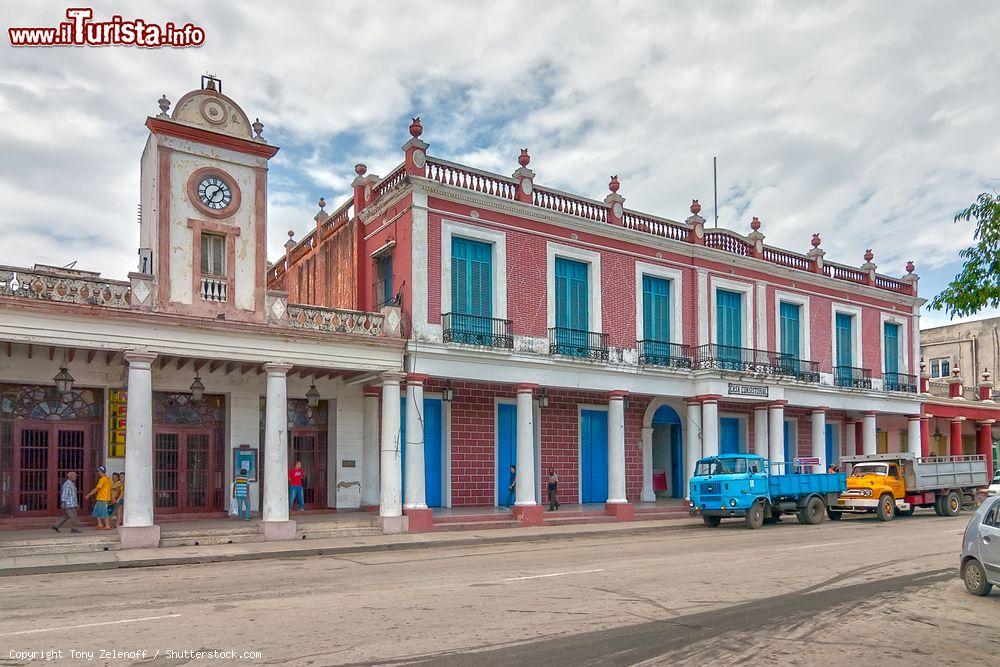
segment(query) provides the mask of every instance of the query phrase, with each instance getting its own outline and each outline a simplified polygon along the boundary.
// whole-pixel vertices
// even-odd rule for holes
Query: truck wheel
[[[839,510],[831,509],[833,508],[827,508],[827,514],[828,518],[833,521],[837,521],[841,520],[843,516],[843,512]]]
[[[803,512],[808,525],[818,525],[824,520],[825,508],[823,501],[817,497],[813,497],[808,502]]]
[[[803,507],[803,509],[796,511],[796,518],[799,524],[804,525],[808,525],[808,520],[806,516],[806,511]]]
[[[703,520],[704,524],[708,527],[714,528],[719,526],[721,521],[721,516],[703,516]]]
[[[943,496],[936,496],[934,503],[934,511],[937,516],[945,516],[943,509]]]
[[[749,529],[758,529],[763,525],[764,517],[763,503],[759,500],[755,500],[747,511],[745,518],[745,526]]]
[[[976,560],[971,558],[962,566],[962,577],[967,589],[971,594],[979,596],[984,596],[989,594],[993,586],[988,582],[985,572],[981,564]]]
[[[942,503],[942,509],[945,516],[956,516],[961,513],[962,507],[961,497],[956,491],[950,491]]]
[[[887,493],[880,496],[878,506],[876,512],[879,520],[885,522],[891,521],[894,515],[895,507],[892,495]]]

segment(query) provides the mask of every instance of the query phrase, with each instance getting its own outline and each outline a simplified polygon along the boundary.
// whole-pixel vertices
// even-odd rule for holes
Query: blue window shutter
[[[670,280],[649,276],[643,276],[643,339],[665,342],[670,342]]]
[[[800,320],[801,306],[784,302],[780,302],[780,354],[794,358],[798,358],[800,353]]]
[[[588,330],[588,264],[556,257],[555,275],[556,289],[556,326],[581,330]]]
[[[452,312],[460,314],[470,314],[469,292],[470,268],[468,254],[468,242],[464,239],[453,236],[452,243]]]
[[[885,323],[884,328],[884,338],[883,342],[884,348],[885,366],[884,370],[886,374],[899,372],[899,325],[890,323]]]
[[[852,332],[853,316],[841,313],[836,313],[836,365],[849,367],[854,365],[853,360],[852,337]]]
[[[742,347],[742,301],[740,293],[719,289],[717,293],[716,301],[717,323],[716,341],[718,345],[736,347]]]

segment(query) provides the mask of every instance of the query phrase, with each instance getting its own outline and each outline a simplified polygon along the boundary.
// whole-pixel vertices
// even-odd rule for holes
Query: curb
[[[486,546],[498,544],[542,542],[593,536],[633,535],[680,530],[697,527],[693,524],[686,523],[678,525],[660,525],[572,532],[568,533],[519,535],[496,537],[481,537],[447,540],[435,540],[378,544],[288,549],[242,553],[171,556],[132,560],[122,560],[123,551],[119,551],[113,560],[95,562],[37,565],[0,569],[0,577],[10,576],[155,567],[192,564],[197,564],[344,555],[350,554],[388,552],[471,546]]]

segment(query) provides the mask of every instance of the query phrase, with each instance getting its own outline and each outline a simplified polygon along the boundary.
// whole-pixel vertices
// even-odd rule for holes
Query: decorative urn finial
[[[413,138],[419,138],[421,135],[423,130],[420,118],[418,117],[413,117],[411,123],[409,127],[409,132]]]
[[[326,198],[321,197],[318,202],[318,205],[321,211],[324,210],[326,204],[325,199]]]
[[[818,248],[821,243],[821,239],[819,233],[812,234],[811,244],[814,248]]]
[[[983,382],[986,383],[990,382],[991,375],[988,369],[984,367],[983,378]]]
[[[609,185],[609,190],[613,193],[617,193],[620,187],[620,183],[617,175],[613,175],[610,180]]]
[[[912,274],[915,270],[915,266],[914,262],[911,260],[909,261],[908,261],[905,268],[907,273],[908,274]]]
[[[257,138],[262,138],[262,133],[264,126],[259,120],[259,118],[255,118],[253,125],[252,123],[252,128]]]
[[[693,199],[690,208],[690,212],[694,215],[698,215],[702,209],[701,205],[697,199]]]
[[[294,230],[288,230],[287,234],[289,238],[289,240],[292,240],[294,236]]]
[[[870,262],[873,260],[874,256],[872,249],[867,249],[864,255],[864,260],[865,258],[866,262]]]
[[[527,148],[520,149],[520,154],[517,160],[520,166],[526,168],[530,161],[530,156]]]
[[[164,93],[158,101],[158,105],[161,111],[161,116],[166,116],[169,109],[171,105],[171,102]]]
[[[755,232],[759,231],[760,227],[761,227],[761,223],[758,217],[754,216],[750,224],[751,229]]]
[[[355,165],[355,170],[356,174],[360,177],[365,175],[367,171],[367,167],[364,163],[359,163]]]

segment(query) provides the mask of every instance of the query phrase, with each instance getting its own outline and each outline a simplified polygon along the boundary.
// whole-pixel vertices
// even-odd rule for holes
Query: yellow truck
[[[988,484],[987,463],[984,455],[930,457],[922,458],[913,453],[892,453],[843,457],[842,463],[850,466],[847,477],[847,490],[827,509],[830,520],[839,520],[844,513],[874,513],[882,521],[891,521],[895,515],[910,516],[917,507],[932,508],[938,516],[956,516],[965,508],[974,508],[976,504],[976,492]]]

